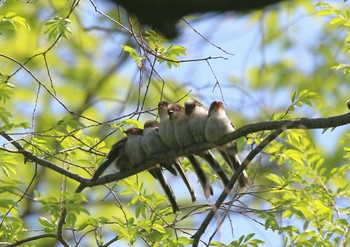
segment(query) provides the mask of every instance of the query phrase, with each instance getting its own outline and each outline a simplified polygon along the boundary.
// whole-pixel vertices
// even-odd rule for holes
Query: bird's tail
[[[172,207],[173,212],[175,213],[179,211],[179,207],[176,201],[174,192],[173,191],[165,177],[160,167],[155,167],[149,170],[149,171],[160,183],[170,203]]]
[[[232,170],[234,172],[239,169],[241,165],[241,161],[237,155],[237,150],[235,144],[226,145],[225,146],[218,149],[223,158]],[[246,171],[244,170],[240,176],[238,181],[241,188],[249,188],[252,184],[251,180],[250,180]]]
[[[208,198],[211,196],[209,195],[213,195],[213,190],[207,177],[204,171],[198,161],[193,154],[188,156],[185,157],[190,161],[190,162],[195,172],[202,187],[205,197]]]
[[[103,173],[114,160],[115,162],[115,160],[108,158],[106,160],[102,162],[100,166],[98,167],[93,176],[91,179],[91,182],[93,182],[97,180]]]
[[[225,186],[228,184],[229,180],[229,179],[225,172],[220,165],[213,154],[208,150],[201,152],[198,155],[208,162],[209,165],[220,178]]]
[[[181,177],[185,184],[191,196],[192,202],[195,202],[196,200],[196,196],[193,187],[186,174],[182,167],[180,162],[179,160],[175,160],[173,164],[175,168]]]

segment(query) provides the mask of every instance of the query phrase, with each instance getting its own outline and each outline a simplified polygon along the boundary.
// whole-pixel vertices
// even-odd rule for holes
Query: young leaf
[[[48,21],[45,25],[49,26],[48,27],[44,33],[49,35],[49,39],[54,40],[61,36],[67,39],[69,39],[69,35],[71,34],[71,29],[70,31],[69,24],[71,23],[70,19],[66,18],[58,17],[54,17],[54,18]]]

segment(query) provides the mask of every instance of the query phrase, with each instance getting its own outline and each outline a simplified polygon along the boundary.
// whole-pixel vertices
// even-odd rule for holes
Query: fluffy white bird
[[[218,140],[225,135],[234,131],[235,128],[231,121],[227,116],[221,101],[213,101],[209,109],[209,113],[206,124],[205,129],[205,136],[208,142],[217,143]],[[234,141],[221,146],[219,146],[218,149],[221,154],[226,161],[230,166],[233,171],[237,170],[240,167],[241,163],[237,154],[238,153],[236,141]],[[248,188],[252,184],[248,177],[248,174],[244,170],[239,179],[239,183],[242,188]]]
[[[188,99],[185,103],[185,113],[188,118],[188,125],[195,141],[195,143],[201,143],[206,142],[205,133],[205,128],[208,116],[208,110],[198,101],[194,99]],[[225,186],[229,181],[229,179],[225,172],[220,165],[210,150],[200,152],[196,154],[200,156],[200,157],[207,161],[210,166],[218,176],[219,176]]]
[[[159,128],[158,132],[161,139],[164,144],[171,150],[175,150],[175,152],[179,148],[176,140],[175,135],[173,124],[170,120],[169,118],[168,111],[168,107],[169,103],[165,101],[161,101],[158,105],[159,124]]]

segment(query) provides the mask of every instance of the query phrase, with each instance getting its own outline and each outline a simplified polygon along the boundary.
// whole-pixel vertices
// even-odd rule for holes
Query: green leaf
[[[10,12],[5,15],[0,15],[0,35],[2,30],[12,30],[16,31],[17,30],[20,25],[28,30],[30,30],[30,27],[25,18],[22,17],[17,15],[13,12]]]
[[[10,123],[10,119],[12,116],[12,114],[6,110],[6,108],[0,106],[0,119],[5,125],[9,125]]]
[[[136,197],[133,197],[129,203],[129,205],[133,205],[137,203],[139,201],[139,197],[138,196],[134,196]]]
[[[303,157],[303,153],[300,152],[300,151],[292,149],[289,149],[285,151],[284,154],[286,156],[291,160],[295,161],[296,162],[300,165],[304,164]]]
[[[122,49],[130,54],[131,58],[132,57],[134,61],[140,69],[143,67],[143,61],[147,58],[143,56],[140,53],[136,52],[136,50],[135,49],[131,47],[126,45],[122,45]]]
[[[41,225],[45,227],[52,227],[55,225],[53,224],[49,221],[49,220],[44,217],[39,217],[38,220]]]
[[[254,238],[255,233],[250,233],[252,234],[248,234],[244,239],[245,242],[248,242],[253,236]]]
[[[69,133],[72,129],[74,130],[82,128],[86,127],[85,126],[85,125],[72,116],[66,116],[57,122],[56,127],[59,130],[67,130]]]
[[[125,119],[127,120],[123,120],[118,123],[122,125],[126,125],[130,126],[129,125],[139,128],[143,128],[143,124],[139,121],[135,119]]]
[[[45,233],[55,233],[56,231],[56,225],[54,224],[44,217],[39,217],[38,219],[40,226],[41,224],[44,228]]]
[[[275,174],[270,173],[266,175],[265,174],[265,178],[266,178],[278,184],[279,185],[284,185],[285,183],[285,181],[280,177]]]
[[[291,96],[291,102],[294,103],[295,102],[296,94],[297,96],[297,91],[294,91]]]
[[[161,233],[166,233],[166,232],[164,228],[164,227],[159,224],[154,224],[153,226],[152,224],[152,229],[153,229]]]
[[[270,230],[275,231],[279,229],[279,226],[276,218],[272,217],[270,217],[266,219],[265,224],[265,229],[272,229]]]
[[[135,193],[135,191],[131,189],[125,189],[127,190],[122,190],[124,191],[120,192],[120,195],[130,195],[130,194],[134,195]]]
[[[343,70],[344,75],[345,74],[349,74],[350,72],[350,65],[348,64],[341,63],[337,63],[329,68],[332,68],[330,69],[339,70]]]
[[[69,39],[69,35],[71,34],[71,29],[70,31],[69,25],[71,22],[69,18],[55,17],[54,18],[46,22],[46,24],[48,27],[44,33],[49,35],[49,39],[54,40],[61,36],[67,39]]]

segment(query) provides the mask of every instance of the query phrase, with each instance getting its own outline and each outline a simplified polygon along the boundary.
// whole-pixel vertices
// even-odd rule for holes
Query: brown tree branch
[[[6,247],[15,247],[25,243],[40,239],[45,238],[56,238],[56,234],[41,234],[43,235],[39,235],[31,237],[30,237],[20,240],[19,240],[12,244],[6,245]]]
[[[350,122],[350,112],[342,115],[325,118],[316,118],[312,119],[306,118],[302,118],[290,120],[270,121],[260,122],[246,125],[223,137],[217,144],[209,143],[203,143],[175,151],[172,150],[165,153],[161,153],[153,156],[143,164],[137,166],[132,169],[104,176],[100,178],[93,183],[91,183],[90,179],[84,178],[76,174],[62,168],[54,163],[37,156],[22,147],[22,145],[5,132],[0,132],[0,135],[10,142],[26,159],[48,168],[68,177],[80,183],[79,187],[77,188],[76,192],[80,192],[87,187],[92,187],[120,180],[151,168],[155,164],[176,157],[184,156],[206,150],[214,148],[218,145],[221,145],[248,135],[248,134],[261,131],[274,130],[287,126],[288,129],[316,129],[333,128],[349,124]]]
[[[14,140],[11,136],[4,132],[0,132],[1,137],[2,136],[14,146],[18,151],[18,152],[22,154],[26,159],[36,163],[41,166],[46,167],[59,173],[79,182],[84,182],[84,180],[87,180],[78,175],[67,170],[59,166],[54,163],[39,157],[24,148],[18,141]]]
[[[62,202],[61,209],[61,214],[60,218],[58,222],[57,229],[57,240],[60,241],[63,246],[68,247],[69,247],[69,245],[64,238],[63,233],[63,228],[66,221],[67,211],[66,207],[64,203],[65,202]]]
[[[172,150],[165,153],[161,153],[153,156],[143,164],[135,167],[132,169],[104,176],[100,178],[93,183],[89,180],[83,179],[82,182],[75,192],[80,192],[87,187],[91,187],[119,180],[131,176],[148,169],[159,162],[168,160],[175,157],[185,156],[190,154],[197,153],[200,151],[211,149],[218,145],[222,145],[224,144],[248,135],[248,134],[261,131],[281,129],[281,128],[294,129],[316,129],[333,128],[349,124],[350,122],[350,112],[342,115],[325,118],[316,118],[312,119],[306,118],[301,118],[290,120],[268,121],[249,124],[237,129],[233,132],[228,134],[220,139],[220,140],[217,144],[209,143],[204,143],[192,146],[176,151]]]

